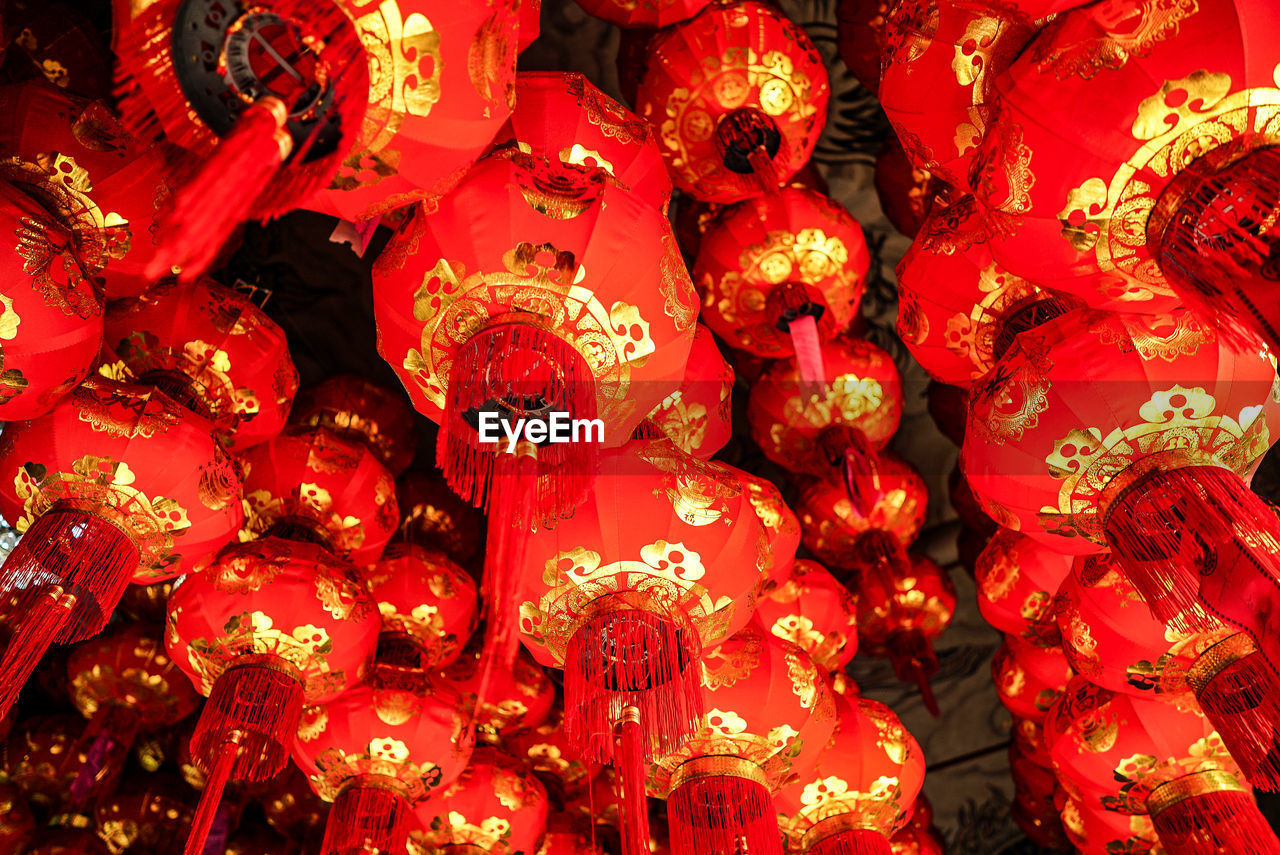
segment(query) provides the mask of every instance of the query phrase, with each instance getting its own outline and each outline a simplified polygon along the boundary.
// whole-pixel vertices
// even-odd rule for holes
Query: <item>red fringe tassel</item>
[[[621,815],[623,855],[648,855],[650,851],[650,832],[645,780],[646,763],[643,730],[640,723],[638,709],[624,711],[623,719],[618,726],[618,757],[617,784],[621,791],[619,800]]]
[[[397,791],[381,784],[377,780],[366,777],[357,779],[340,792],[329,814],[321,855],[394,855],[405,852],[407,847],[409,805],[405,798]]]
[[[929,640],[919,628],[912,628],[893,632],[886,641],[891,662],[898,678],[905,682],[914,682],[919,688],[923,703],[932,716],[936,718],[940,716],[940,710],[929,679],[937,673],[939,665],[936,654]]]
[[[1170,855],[1218,855],[1222,853],[1258,855],[1280,855],[1280,841],[1260,812],[1250,793],[1240,789],[1221,789],[1185,797],[1160,810],[1152,812],[1151,818],[1161,843]],[[1163,786],[1179,785],[1180,779]]]
[[[1192,684],[1202,710],[1218,732],[1229,752],[1251,784],[1260,789],[1274,792],[1280,789],[1280,746],[1277,739],[1277,689],[1275,677],[1261,655],[1247,636],[1241,634],[1227,638],[1205,651],[1188,673],[1188,682]],[[1219,669],[1205,680],[1197,677],[1201,668]],[[1220,667],[1223,660],[1230,663]]]
[[[717,775],[693,778],[677,786],[667,801],[672,852],[679,855],[784,855],[777,816],[769,790],[761,782],[733,775]]]
[[[807,849],[808,855],[892,855],[892,846],[888,838],[876,831],[869,829],[848,829],[818,841]]]

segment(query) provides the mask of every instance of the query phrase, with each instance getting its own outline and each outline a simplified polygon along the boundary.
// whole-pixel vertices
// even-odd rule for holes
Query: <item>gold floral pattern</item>
[[[1199,11],[1197,0],[1106,0],[1086,8],[1073,11],[1032,43],[1028,54],[1041,73],[1051,73],[1059,79],[1075,76],[1089,80],[1101,71],[1122,69],[1130,59],[1147,57],[1156,44],[1176,37],[1182,22]],[[1078,29],[1091,29],[1096,35],[1078,37]],[[1055,38],[1059,33],[1071,35],[1065,38]]]

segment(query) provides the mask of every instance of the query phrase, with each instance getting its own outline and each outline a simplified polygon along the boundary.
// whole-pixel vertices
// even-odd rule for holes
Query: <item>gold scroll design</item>
[[[983,597],[993,603],[1001,601],[1017,588],[1021,574],[1020,558],[1016,535],[1002,528],[992,539],[980,557],[978,565],[979,587]]]
[[[260,398],[252,388],[237,387],[231,376],[233,369],[229,353],[215,345],[198,339],[175,346],[162,345],[155,334],[144,330],[134,330],[114,346],[118,360],[102,364],[97,372],[102,376],[124,382],[132,382],[153,370],[179,372],[192,380],[188,388],[199,400],[213,421],[220,424],[250,419],[260,411]]]
[[[771,791],[775,792],[790,782],[792,765],[805,746],[800,732],[787,723],[776,724],[766,730],[755,725],[769,723],[749,721],[738,712],[713,708],[707,710],[703,719],[704,725],[684,742],[677,751],[656,759],[650,763],[648,771],[648,789],[650,793],[669,794],[674,773],[682,763],[695,758],[721,755],[736,757],[756,765],[763,773]],[[834,704],[824,692],[825,702],[834,717]]]
[[[659,258],[659,289],[664,301],[664,314],[672,319],[677,332],[684,333],[693,330],[698,316],[699,308],[698,296],[673,233],[665,228],[661,240],[661,254]]]
[[[1054,449],[1045,459],[1050,475],[1061,480],[1057,506],[1045,505],[1038,514],[1039,523],[1046,531],[1067,537],[1082,537],[1097,544],[1106,544],[1098,505],[1103,491],[1115,476],[1138,460],[1164,450],[1185,449],[1211,456],[1238,473],[1245,472],[1269,447],[1269,429],[1258,408],[1251,408],[1240,415],[1248,424],[1243,424],[1230,414],[1216,414],[1217,400],[1201,387],[1186,388],[1175,384],[1171,389],[1155,392],[1139,409],[1140,422],[1111,430],[1105,437],[1097,427],[1075,428],[1054,444]]]
[[[371,185],[398,173],[402,151],[391,147],[405,116],[425,118],[440,99],[444,63],[440,44],[441,35],[423,14],[415,12],[404,18],[398,0],[385,0],[373,10],[356,18],[355,25],[369,60],[369,105],[364,118],[357,149],[347,157],[331,185],[333,189],[347,191],[366,184]],[[422,72],[427,65],[431,71],[425,77]]]
[[[1093,252],[1100,272],[1119,271],[1126,281],[1104,285],[1108,298],[1138,303],[1174,294],[1148,247],[1147,220],[1166,185],[1200,156],[1217,147],[1253,133],[1274,143],[1280,142],[1280,89],[1260,87],[1232,92],[1230,75],[1199,70],[1180,80],[1166,81],[1156,93],[1139,103],[1131,131],[1140,146],[1108,180],[1094,176],[1068,192],[1064,207],[1058,213],[1062,236],[1077,252]]]
[[[1042,289],[1026,280],[1005,272],[993,262],[977,272],[977,289],[980,296],[967,313],[958,312],[946,319],[943,341],[944,346],[955,355],[971,364],[970,378],[976,379],[991,369],[996,362],[995,341],[1000,329],[1000,322],[1005,312],[1028,298],[1044,293]]]
[[[724,595],[715,600],[701,583],[706,571],[700,555],[678,543],[659,540],[640,549],[640,560],[626,559],[605,563],[599,553],[580,546],[558,553],[545,562],[542,583],[545,589],[537,602],[524,601],[519,608],[522,630],[528,640],[547,649],[559,666],[563,663],[567,644],[595,600],[615,594],[629,594],[669,614],[683,613],[707,649],[727,637],[735,606],[732,598]]]
[[[1002,70],[1008,67],[1035,31],[1029,22],[1013,9],[1005,7],[997,14],[976,16],[967,22],[963,33],[954,43],[951,67],[957,85],[970,88],[970,104],[967,109],[969,121],[958,124],[955,129],[953,143],[956,157],[972,153],[982,142],[994,110],[994,78]],[[962,10],[961,14],[973,14]]]
[[[117,668],[105,662],[95,662],[89,669],[78,672],[69,681],[72,701],[81,714],[92,718],[103,702],[126,697],[130,706],[138,712],[144,728],[158,726],[181,711],[182,697],[172,691],[164,672],[176,675],[176,679],[186,680],[177,669],[169,669],[170,661],[160,639],[138,638],[138,646],[130,653],[134,663]]]
[[[1100,801],[1104,810],[1126,814],[1145,814],[1147,798],[1160,785],[1192,773],[1207,771],[1223,771],[1239,774],[1238,767],[1227,751],[1219,735],[1215,731],[1189,744],[1183,757],[1169,756],[1162,759],[1153,755],[1138,753],[1118,760],[1113,775],[1120,786],[1115,794],[1102,796]],[[1187,710],[1189,715],[1199,715],[1198,709]]]
[[[643,146],[649,144],[654,138],[652,127],[648,121],[626,110],[615,101],[594,88],[586,86],[586,79],[582,74],[565,73],[566,89],[574,98],[589,124],[598,128],[601,135],[627,146]]]
[[[423,836],[427,842],[438,847],[449,845],[468,852],[471,845],[483,851],[504,855],[511,851],[507,842],[512,834],[511,820],[495,815],[484,817],[469,816],[456,809],[432,819]],[[488,766],[493,800],[483,799],[473,807],[480,810],[493,809],[499,805],[508,812],[515,814],[540,800],[540,796],[518,772],[498,766]],[[461,792],[476,791],[469,778],[478,773],[473,766],[441,793],[440,797],[444,803],[454,802],[454,796]],[[523,855],[534,855],[530,852]]]
[[[775,451],[778,455],[794,459],[811,459],[818,455],[816,434],[826,427],[836,424],[857,425],[868,431],[874,426],[873,422],[889,417],[889,408],[882,408],[885,398],[884,388],[876,378],[847,373],[838,376],[822,387],[822,397],[806,398],[800,394],[797,377],[792,377],[788,384],[789,397],[784,405],[783,421],[770,425],[769,435]]]
[[[869,827],[887,829],[896,827],[903,812],[903,795],[899,778],[895,776],[881,776],[867,784],[866,789],[858,789],[859,781],[848,781],[838,775],[827,775],[807,781],[801,791],[801,807],[791,819],[786,829],[789,835],[797,837],[820,822],[837,816],[847,816]]]
[[[744,509],[742,484],[731,470],[718,462],[701,460],[685,454],[669,441],[649,442],[640,452],[640,457],[662,473],[661,486],[654,490],[655,495],[665,496],[676,516],[689,526],[699,527],[720,523],[731,527]]]
[[[995,364],[992,369],[972,390],[969,424],[972,430],[987,441],[997,445],[1019,442],[1027,431],[1038,427],[1040,415],[1048,409],[1051,386],[1048,376],[1053,367],[1045,340],[1032,332],[1019,335],[1016,347]],[[996,504],[984,501],[984,507]]]
[[[812,286],[828,297],[834,313],[843,296],[856,292],[859,286],[856,270],[848,264],[849,251],[843,240],[836,234],[829,235],[821,228],[805,228],[797,231],[775,230],[768,232],[761,241],[745,247],[739,255],[737,267],[728,270],[716,281],[708,273],[704,278],[706,304],[713,307],[727,324],[738,328],[735,335],[738,346],[753,346],[780,353],[779,334],[772,318],[766,317],[768,294],[776,287],[788,282],[800,282]]]
[[[1102,70],[1120,70],[1132,59],[1148,57],[1155,45],[1178,36],[1181,22],[1199,11],[1197,0],[1110,0],[1095,5],[1071,17],[1086,16],[1095,19],[1091,28],[1098,35],[1087,38],[1056,39],[1051,37],[1036,39],[1029,49],[1030,58],[1040,73],[1051,73],[1060,80],[1075,76],[1088,80]]]
[[[814,85],[807,75],[797,69],[792,57],[781,51],[767,51],[762,55],[751,47],[728,47],[720,56],[707,55],[691,73],[688,86],[676,88],[668,97],[660,130],[660,142],[672,156],[667,160],[671,169],[684,175],[692,184],[715,176],[724,168],[699,156],[712,147],[717,120],[703,105],[710,105],[713,110],[726,113],[742,107],[757,107],[776,120],[785,138],[787,125],[810,126],[820,118],[810,98]]]
[[[245,494],[246,523],[239,534],[242,543],[264,533],[280,520],[290,516],[300,515],[314,520],[332,536],[332,546],[342,553],[361,548],[366,540],[364,522],[358,517],[334,509],[335,503],[329,490],[320,484],[304,482],[299,484],[295,493],[278,497],[267,489],[257,489]]]
[[[309,777],[313,787],[323,800],[334,801],[345,783],[360,776],[377,776],[394,779],[401,787],[401,794],[412,803],[427,796],[441,784],[443,777],[442,769],[435,763],[428,760],[416,762],[412,759],[410,748],[402,741],[390,735],[377,735],[370,738],[359,750],[349,752],[338,746],[327,747],[314,759],[318,771]],[[445,752],[458,750],[454,744],[445,743],[436,747]]]
[[[626,400],[633,368],[641,368],[657,348],[649,332],[650,323],[636,306],[619,300],[606,308],[584,282],[590,281],[587,270],[576,262],[574,254],[547,244],[538,245],[522,242],[502,256],[505,270],[468,272],[462,262],[440,259],[428,273],[414,295],[413,316],[422,323],[421,350],[410,349],[402,362],[425,397],[439,408],[444,406],[455,350],[482,330],[496,314],[521,313],[565,340],[583,356],[595,377],[599,416],[607,423],[626,422],[635,404]]]
[[[332,639],[324,628],[309,624],[276,627],[274,619],[259,609],[230,615],[224,624],[219,635],[193,638],[187,644],[189,665],[201,682],[201,693],[208,697],[219,676],[241,656],[275,656],[295,666],[301,673],[306,694],[312,697],[336,694],[348,681],[344,671],[331,669],[327,658],[333,651]],[[167,625],[170,638],[176,642],[182,640],[177,628],[182,618],[180,607],[170,614]]]
[[[38,517],[56,505],[72,508],[111,520],[122,527],[138,547],[140,555],[139,566],[133,571],[133,581],[141,585],[172,576],[168,569],[182,560],[182,555],[174,551],[176,539],[190,527],[187,512],[176,500],[161,496],[151,497],[134,486],[135,475],[126,463],[112,458],[87,455],[72,462],[69,471],[50,472],[38,464],[27,464],[18,468],[14,481],[15,495],[22,504],[22,514],[13,523],[19,534],[24,533]]]

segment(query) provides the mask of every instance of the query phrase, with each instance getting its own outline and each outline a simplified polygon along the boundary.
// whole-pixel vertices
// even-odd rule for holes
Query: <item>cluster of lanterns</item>
[[[0,294],[0,512],[22,536],[0,570],[3,838],[12,852],[321,853],[325,855],[645,855],[869,855],[942,851],[923,798],[923,751],[890,708],[862,696],[844,669],[856,651],[886,659],[936,716],[934,643],[957,606],[946,571],[913,551],[929,499],[920,474],[888,448],[903,414],[902,378],[891,356],[858,334],[858,308],[872,260],[862,229],[807,165],[828,115],[828,70],[806,33],[771,5],[751,0],[581,0],[585,9],[625,29],[617,69],[632,111],[573,73],[516,71],[516,55],[537,37],[537,2],[441,3],[434,0],[118,0],[111,52],[76,48],[62,65],[37,47],[51,12],[32,12],[14,64],[30,73],[0,87],[0,214],[14,240]],[[952,500],[976,526],[961,552],[974,557],[983,613],[1007,638],[993,665],[999,697],[1013,715],[1014,817],[1036,841],[1092,852],[1280,852],[1250,793],[1280,787],[1280,517],[1247,487],[1280,422],[1273,285],[1280,182],[1280,65],[1268,62],[1266,13],[1234,0],[1204,0],[1157,11],[1127,0],[1093,3],[841,2],[841,54],[881,102],[897,137],[876,169],[885,212],[916,241],[898,269],[901,337],[936,383],[930,406],[964,450]],[[283,330],[247,296],[212,279],[242,224],[299,209],[326,213],[359,255],[380,223],[395,232],[371,265],[378,349],[408,396],[345,374],[301,391]],[[716,458],[731,440],[734,372],[749,378],[749,437],[782,476],[771,481]],[[436,424],[435,473],[414,468],[415,412]],[[17,716],[21,693],[65,700],[82,715]],[[588,434],[558,442],[550,428],[563,415]]]

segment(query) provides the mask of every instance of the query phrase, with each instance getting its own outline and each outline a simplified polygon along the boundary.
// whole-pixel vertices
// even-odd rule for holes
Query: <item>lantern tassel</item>
[[[803,391],[807,393],[806,398],[812,395],[820,395],[826,376],[825,367],[815,318],[809,314],[804,314],[789,322],[787,327],[796,356],[796,363]]]
[[[322,849],[322,855],[351,855],[355,853],[404,853],[407,847],[409,806],[394,779],[373,775],[367,775],[355,779],[339,793],[329,814]]]
[[[892,855],[892,844],[884,835],[872,829],[856,828],[842,831],[819,840],[807,849],[808,855]]]
[[[940,716],[940,710],[929,679],[938,671],[938,660],[930,642],[919,628],[894,631],[886,641],[891,662],[899,679],[905,682],[913,682],[918,686],[925,707],[935,719]]]
[[[704,855],[708,853],[750,853],[754,855],[783,855],[776,811],[762,772],[754,764],[735,756],[709,756],[687,761],[677,769],[676,785],[668,799],[668,814],[673,854],[678,855]],[[682,776],[680,771],[693,766]]]
[[[763,144],[755,148],[748,156],[748,161],[751,167],[753,177],[762,193],[767,194],[777,191],[781,183],[781,179],[774,159]]]
[[[1147,806],[1160,841],[1169,855],[1216,855],[1220,853],[1250,853],[1254,855],[1280,855],[1280,841],[1260,812],[1252,796],[1229,772],[1210,771],[1190,774],[1158,786],[1147,799]]]
[[[1246,634],[1236,633],[1206,649],[1187,672],[1187,681],[1193,688],[1202,710],[1218,732],[1232,757],[1251,784],[1260,789],[1273,792],[1280,790],[1280,745],[1277,741],[1277,689],[1274,675],[1250,638]]]
[[[222,797],[235,765],[240,746],[236,735],[232,735],[218,747],[216,756],[205,782],[184,850],[184,855],[203,855]]]
[[[618,723],[618,782],[621,788],[621,803],[623,855],[649,855],[650,833],[644,774],[646,760],[643,742],[643,731],[639,720],[640,712],[638,708],[630,707],[624,711],[623,719]]]

